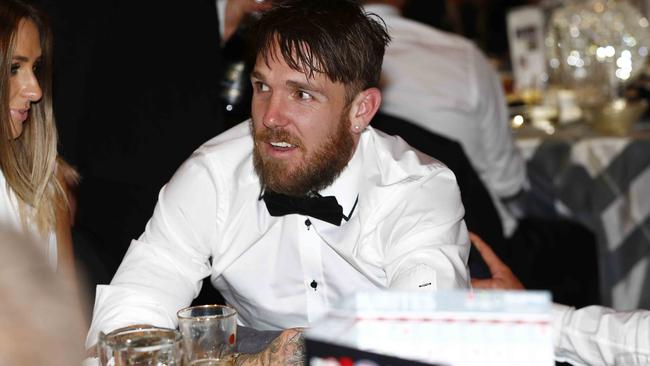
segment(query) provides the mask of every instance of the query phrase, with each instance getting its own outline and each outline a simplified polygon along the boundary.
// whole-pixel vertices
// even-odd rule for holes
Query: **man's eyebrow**
[[[301,82],[299,81],[290,80],[286,82],[286,85],[292,87],[296,89],[300,89],[314,92],[325,95],[323,89],[316,84],[310,83]]]
[[[253,78],[260,79],[264,79],[264,78],[261,73],[258,73],[260,72],[254,70],[254,71],[251,72],[251,77]]]

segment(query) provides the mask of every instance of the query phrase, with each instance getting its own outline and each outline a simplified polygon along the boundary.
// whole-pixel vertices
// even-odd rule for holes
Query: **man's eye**
[[[312,99],[312,95],[304,91],[297,91],[297,97],[302,100],[308,100]]]
[[[264,92],[269,91],[269,87],[265,83],[259,82],[254,82],[255,88],[259,91]]]
[[[14,64],[11,64],[10,73],[13,75],[15,75],[18,71],[20,67],[20,64],[16,63],[12,63]]]

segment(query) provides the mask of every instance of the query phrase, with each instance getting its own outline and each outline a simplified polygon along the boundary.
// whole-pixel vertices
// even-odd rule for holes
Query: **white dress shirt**
[[[0,171],[0,227],[4,227],[21,232],[25,232],[24,226],[21,220],[18,207],[18,198],[13,190],[8,185],[1,169]],[[57,239],[55,233],[51,232],[46,240],[39,234],[35,225],[28,225],[27,234],[33,236],[37,242],[43,242],[43,250],[51,267],[56,270],[57,266]]]
[[[258,329],[278,329],[307,326],[350,292],[365,289],[397,289],[430,290],[469,287],[467,263],[469,241],[463,218],[464,212],[454,174],[441,163],[414,150],[399,138],[388,136],[369,128],[363,132],[358,146],[349,164],[331,186],[319,193],[324,196],[335,195],[349,219],[338,226],[310,217],[294,214],[272,217],[260,197],[260,183],[252,164],[253,145],[247,121],[205,143],[182,165],[171,180],[161,191],[154,213],[141,237],[133,241],[110,286],[98,286],[92,324],[87,340],[87,346],[95,344],[99,330],[108,331],[128,324],[145,323],[170,327],[176,327],[176,311],[188,305],[198,295],[202,279],[208,276],[230,305],[238,310],[240,324]]]
[[[487,187],[500,214],[506,235],[510,236],[516,226],[516,221],[499,200],[517,194],[523,187],[526,178],[524,160],[514,143],[508,123],[508,114],[501,83],[497,74],[480,51],[469,40],[402,17],[394,6],[373,4],[365,6],[366,11],[378,14],[386,23],[392,40],[387,48],[382,69],[382,111],[411,122],[428,130],[459,142],[462,146],[473,166]]]
[[[612,309],[600,306],[591,306],[579,309],[556,304],[553,309],[554,315],[555,348],[556,360],[564,362],[568,362],[575,365],[615,365],[616,357],[628,354],[636,354],[650,357],[650,311],[640,310],[625,312],[617,312]]]

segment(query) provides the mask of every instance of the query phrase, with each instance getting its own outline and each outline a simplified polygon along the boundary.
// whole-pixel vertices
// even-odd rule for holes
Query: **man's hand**
[[[500,259],[486,243],[479,237],[475,234],[470,232],[470,239],[487,265],[492,276],[492,279],[473,279],[471,280],[473,288],[492,289],[524,290],[525,288],[516,276],[512,272],[510,268],[504,263]]]
[[[224,28],[224,32],[222,42],[226,42],[230,38],[246,15],[255,12],[267,10],[272,6],[272,0],[227,0],[226,4],[224,17],[225,21]]]
[[[301,329],[288,329],[283,332],[261,352],[254,354],[243,354],[238,357],[236,363],[238,366],[243,365],[247,366],[252,365],[293,365],[300,366],[304,365],[305,357],[305,346]]]

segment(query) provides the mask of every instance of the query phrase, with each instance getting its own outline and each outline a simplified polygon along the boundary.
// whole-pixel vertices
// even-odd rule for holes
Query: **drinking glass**
[[[178,312],[179,328],[183,337],[186,365],[191,366],[206,366],[229,365],[234,364],[234,359],[236,343],[237,313],[232,307],[219,305],[202,305],[183,309]]]
[[[100,366],[181,366],[183,349],[182,344],[182,337],[179,331],[172,329],[162,328],[145,325],[136,325],[118,329],[107,334],[100,332],[97,348]]]

